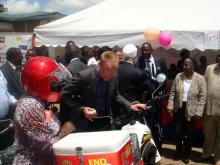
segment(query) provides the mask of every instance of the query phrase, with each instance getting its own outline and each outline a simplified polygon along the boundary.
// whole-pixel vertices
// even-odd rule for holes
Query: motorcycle
[[[166,76],[165,74],[161,73],[159,73],[156,77],[156,84],[154,81],[154,86],[156,86],[156,89],[152,92],[151,96],[147,98],[147,94],[145,92],[143,95],[143,102],[149,105],[151,105],[148,109],[143,115],[144,124],[147,124],[149,127],[151,131],[157,147],[161,155],[162,153],[163,134],[162,125],[162,118],[160,110],[161,110],[162,102],[163,99],[169,96],[169,94],[163,94],[163,88],[165,84]]]
[[[140,112],[131,113],[115,118],[111,115],[97,117],[96,120],[109,120],[109,126],[103,126],[102,130],[112,130],[110,131],[89,132],[83,133],[74,133],[67,136],[62,139],[53,145],[53,149],[55,157],[56,164],[61,165],[61,164],[96,165],[116,165],[143,165],[148,164],[153,165],[159,163],[161,157],[151,135],[151,131],[147,124],[147,122],[142,114],[144,112],[140,110]],[[156,76],[159,83],[164,82],[166,78],[164,74]],[[159,88],[154,91],[151,98],[155,98],[155,94],[159,89]],[[147,109],[151,109],[154,105],[148,104]]]
[[[14,138],[12,137],[15,137],[10,135],[14,133],[13,128],[14,130],[14,124],[12,120],[10,119],[3,119],[5,120],[0,120],[0,139],[1,139],[0,141],[3,142],[4,140],[4,143],[1,143],[0,146],[0,150],[4,150],[5,149],[9,146],[13,144],[14,140]],[[8,140],[5,140],[6,139]]]
[[[13,145],[14,139],[14,124],[12,120],[10,119],[3,119],[5,120],[0,120],[0,165],[5,164],[11,164],[13,160],[15,153],[15,146]]]
[[[160,126],[156,121],[155,123],[155,118],[149,118],[151,119],[147,120],[151,122],[147,122],[147,121],[146,117],[152,117],[152,115],[150,116],[145,116],[145,112],[143,111],[139,111],[138,113],[133,116],[132,117],[129,123],[122,127],[122,130],[126,130],[130,133],[133,144],[136,144],[134,134],[136,134],[139,143],[139,147],[141,150],[141,156],[143,160],[144,164],[149,164],[151,165],[159,163],[161,159],[161,157],[152,135],[152,131],[150,128],[154,127],[153,126],[157,128],[158,133],[162,135],[162,131],[160,130]],[[151,100],[147,100],[147,112],[151,110],[151,114],[153,114],[154,114],[155,110],[155,102],[160,99],[162,99],[168,95],[162,95],[162,91],[161,93],[160,91],[163,86],[166,79],[166,75],[162,73],[159,73],[156,78],[157,81],[159,85],[152,93],[151,96]],[[134,156],[134,160],[138,160],[138,155],[137,148],[139,148],[134,146],[136,145],[133,145],[133,153],[137,154],[132,156]],[[151,127],[147,126],[150,124]]]

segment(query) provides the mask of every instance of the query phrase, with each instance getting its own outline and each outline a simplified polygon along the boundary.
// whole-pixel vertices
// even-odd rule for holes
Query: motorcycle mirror
[[[157,74],[156,78],[157,82],[162,83],[164,83],[167,77],[166,76],[164,73],[160,73],[158,74]]]

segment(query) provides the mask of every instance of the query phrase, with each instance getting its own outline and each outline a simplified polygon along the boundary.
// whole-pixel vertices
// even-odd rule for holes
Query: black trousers
[[[110,119],[106,118],[101,118],[97,119],[92,120],[94,121],[89,122],[89,123],[86,129],[86,132],[102,131],[106,131],[111,130]]]
[[[162,101],[160,100],[154,101],[153,108],[148,110],[147,113],[147,123],[150,129],[154,140],[157,148],[160,154],[162,155],[162,146],[164,138],[163,130],[162,119],[161,108],[162,110]]]
[[[187,159],[189,158],[191,153],[193,140],[193,135],[195,128],[195,117],[191,117],[191,119],[192,120],[188,121],[185,116],[186,108],[186,102],[184,102],[182,106],[182,108],[178,109],[178,110],[174,115],[174,119],[176,127],[176,154],[178,154],[178,155],[183,157],[181,158]]]

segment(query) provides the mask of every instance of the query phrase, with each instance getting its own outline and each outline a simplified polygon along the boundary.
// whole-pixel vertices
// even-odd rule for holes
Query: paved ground
[[[161,161],[161,165],[183,165],[185,164],[181,161],[176,161],[172,160],[175,150],[175,146],[170,144],[165,144],[163,145],[164,153]],[[195,160],[198,159],[202,151],[202,149],[200,148],[193,148],[192,154],[190,155],[192,155],[190,159],[190,163],[188,164],[193,165],[211,165],[208,163],[196,163]]]

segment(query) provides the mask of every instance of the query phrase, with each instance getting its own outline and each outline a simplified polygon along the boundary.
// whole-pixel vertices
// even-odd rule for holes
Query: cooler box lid
[[[82,150],[83,154],[89,154],[110,153],[119,151],[130,139],[129,133],[127,131],[123,131],[119,130],[120,131],[106,131],[96,132],[76,133],[70,134],[57,142],[53,145],[53,151],[55,155],[76,155],[76,147],[82,147]]]

